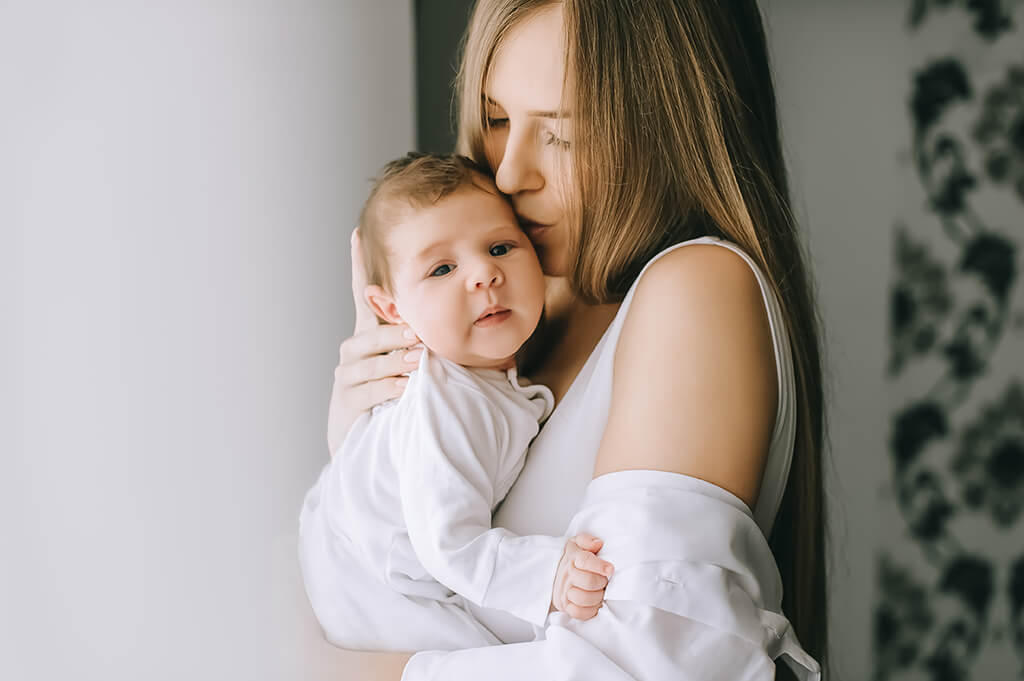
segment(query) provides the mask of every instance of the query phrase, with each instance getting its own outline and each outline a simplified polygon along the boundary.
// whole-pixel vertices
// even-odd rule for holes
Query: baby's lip
[[[494,305],[485,309],[478,317],[475,321],[479,321],[481,320],[489,315],[499,312],[507,311],[508,309],[498,305]]]

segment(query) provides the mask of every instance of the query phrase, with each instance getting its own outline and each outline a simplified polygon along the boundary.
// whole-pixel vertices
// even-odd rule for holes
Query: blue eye
[[[449,265],[441,265],[432,272],[429,276],[432,277],[436,277],[443,276],[451,272],[453,268]]]
[[[489,252],[493,256],[501,256],[507,254],[511,247],[507,244],[501,244],[492,247]],[[494,252],[499,251],[501,252]]]

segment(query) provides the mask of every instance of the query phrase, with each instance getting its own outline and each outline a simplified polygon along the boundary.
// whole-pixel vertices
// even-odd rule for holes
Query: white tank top
[[[652,263],[673,250],[694,244],[712,244],[727,248],[740,255],[753,271],[760,285],[770,325],[777,371],[778,405],[768,456],[753,517],[765,535],[769,536],[788,478],[795,437],[796,411],[794,372],[788,335],[777,299],[765,276],[752,259],[735,244],[713,237],[701,237],[670,246],[651,259],[631,286],[614,318],[566,393],[531,444],[526,463],[519,477],[494,516],[493,523],[521,535],[534,534],[563,535],[582,502],[585,489],[592,479],[596,456],[606,422],[611,398],[614,355],[621,330],[640,278]],[[502,640],[529,640],[530,635],[494,611],[477,611],[478,617],[493,628]]]

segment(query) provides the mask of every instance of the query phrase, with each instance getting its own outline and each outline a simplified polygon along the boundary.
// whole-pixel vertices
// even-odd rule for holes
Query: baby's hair
[[[463,155],[410,152],[404,156],[387,163],[374,181],[370,194],[362,210],[359,221],[360,242],[367,272],[367,282],[390,290],[392,282],[390,269],[388,264],[386,239],[391,228],[413,212],[435,205],[441,200],[464,186],[471,186],[500,195],[494,186],[489,168]]]

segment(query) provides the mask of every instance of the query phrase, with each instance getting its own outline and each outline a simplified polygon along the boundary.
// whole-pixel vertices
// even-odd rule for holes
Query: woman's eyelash
[[[545,131],[545,143],[549,145],[556,145],[563,149],[568,149],[570,146],[570,142],[559,137],[549,131]]]
[[[508,118],[496,117],[486,117],[486,124],[488,128],[500,127],[506,125],[508,121]]]

